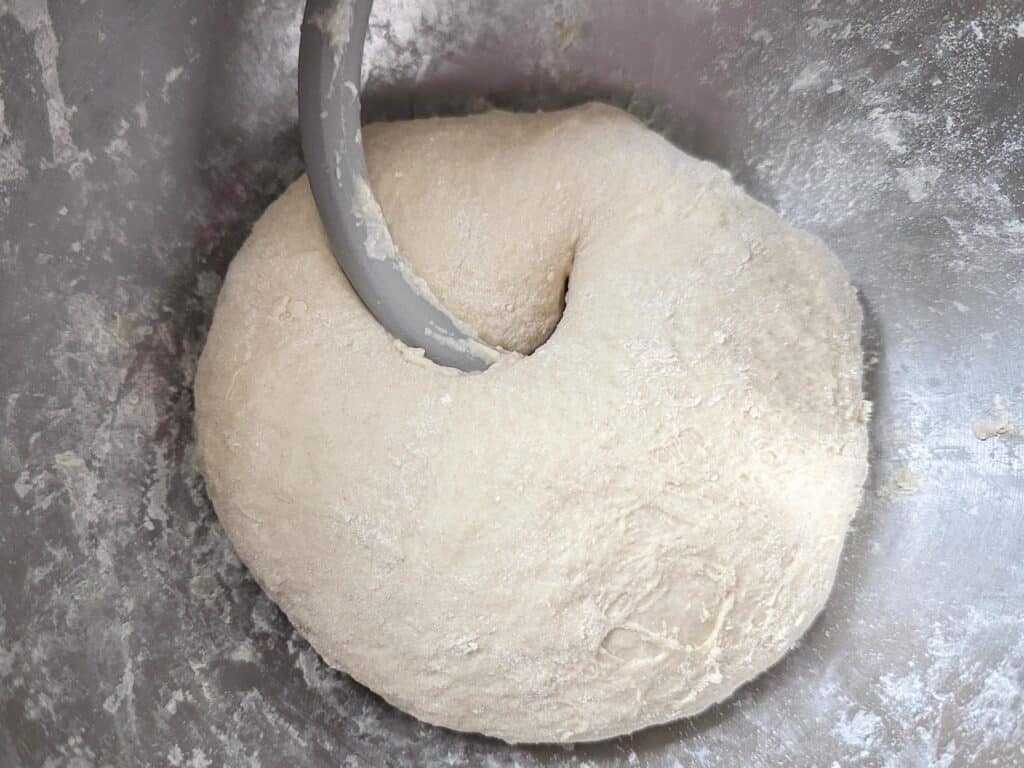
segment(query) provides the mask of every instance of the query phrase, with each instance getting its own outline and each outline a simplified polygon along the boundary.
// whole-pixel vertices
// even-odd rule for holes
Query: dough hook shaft
[[[300,130],[309,183],[335,258],[360,299],[385,329],[410,347],[421,348],[432,362],[466,371],[482,371],[497,359],[499,352],[477,339],[448,314],[398,252],[370,186],[361,140],[361,63],[372,0],[307,0],[301,35],[298,72]]]

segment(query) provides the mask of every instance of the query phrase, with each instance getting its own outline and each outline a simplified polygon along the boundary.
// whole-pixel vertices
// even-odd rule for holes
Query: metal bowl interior
[[[169,8],[118,1],[46,4],[19,1],[0,7],[0,318],[4,360],[0,498],[3,620],[0,624],[0,763],[15,765],[78,757],[86,763],[288,764],[508,766],[717,765],[1013,765],[1024,761],[1024,404],[1024,15],[1018,3],[706,1],[378,0],[367,45],[365,118],[396,119],[491,108],[554,108],[597,98],[633,111],[685,149],[727,167],[751,193],[829,242],[851,274],[865,310],[866,390],[873,403],[871,475],[829,605],[807,636],[780,664],[704,715],[609,742],[568,748],[512,746],[420,724],[325,665],[252,582],[236,558],[204,495],[192,443],[191,379],[222,276],[249,228],[269,201],[300,173],[295,91],[300,0],[184,0]]]

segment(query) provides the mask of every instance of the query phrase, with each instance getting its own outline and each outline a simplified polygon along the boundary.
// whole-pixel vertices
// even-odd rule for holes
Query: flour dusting
[[[42,73],[42,80],[46,95],[45,103],[52,145],[52,164],[66,168],[73,177],[81,179],[85,166],[93,160],[92,153],[79,150],[73,137],[71,123],[75,108],[67,106],[61,87],[58,67],[59,45],[47,5],[33,0],[12,0],[8,7],[14,18],[24,30],[32,35],[35,54]]]

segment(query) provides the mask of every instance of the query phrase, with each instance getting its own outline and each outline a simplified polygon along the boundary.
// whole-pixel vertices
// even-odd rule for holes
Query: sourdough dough
[[[364,138],[372,183],[401,252],[449,309],[491,343],[531,355],[507,354],[487,372],[471,376],[436,366],[390,338],[360,304],[328,250],[305,178],[298,181],[264,214],[228,272],[195,382],[199,445],[210,497],[238,552],[260,583],[325,659],[419,719],[514,741],[593,741],[701,711],[774,663],[796,642],[825,603],[866,473],[866,408],[861,391],[860,308],[842,267],[824,245],[744,194],[722,170],[688,156],[617,109],[590,105],[551,114],[501,114],[369,126]]]

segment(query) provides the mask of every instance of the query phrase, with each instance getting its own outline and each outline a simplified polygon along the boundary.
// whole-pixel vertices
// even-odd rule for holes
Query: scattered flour
[[[803,68],[790,85],[788,91],[793,93],[817,88],[824,84],[829,68],[827,62],[822,61],[809,64]]]
[[[898,185],[905,190],[911,202],[918,203],[926,199],[929,195],[933,186],[944,172],[941,168],[933,165],[923,165],[910,168],[898,170]]]
[[[23,162],[23,153],[22,142],[14,137],[6,124],[5,117],[5,104],[1,93],[0,95],[0,184],[10,183],[23,179],[27,176],[28,171]]]
[[[986,418],[972,423],[972,431],[976,438],[983,441],[998,437],[1010,436],[1018,434],[1012,415],[1007,408],[1007,401],[1001,396],[997,395],[993,399],[991,414]]]
[[[173,67],[166,73],[161,91],[161,96],[164,102],[170,102],[170,95],[169,93],[171,86],[179,80],[185,71],[184,67],[179,65]]]
[[[342,48],[349,42],[352,19],[352,6],[347,3],[339,3],[330,10],[325,12],[317,18],[316,23],[334,48]]]
[[[71,122],[75,109],[66,104],[61,88],[58,70],[59,45],[47,4],[33,0],[12,0],[7,7],[23,30],[32,35],[34,51],[40,67],[46,96],[45,102],[52,145],[52,161],[55,166],[66,168],[74,178],[81,178],[85,167],[93,158],[90,152],[79,150],[73,138]]]
[[[897,466],[887,480],[877,489],[876,494],[881,498],[894,499],[900,496],[915,493],[921,486],[921,477],[913,472],[908,464],[903,463]]]

